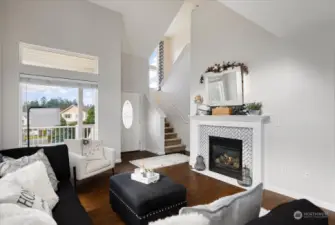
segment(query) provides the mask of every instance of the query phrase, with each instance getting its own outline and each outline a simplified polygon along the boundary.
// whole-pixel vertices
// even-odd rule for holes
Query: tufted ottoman
[[[131,173],[123,173],[110,177],[110,203],[112,208],[123,220],[128,225],[147,225],[149,221],[154,221],[158,219],[177,214],[180,208],[187,205],[186,198],[186,190],[183,185],[177,184],[167,177],[161,174],[160,180],[156,183],[147,185],[131,180]]]

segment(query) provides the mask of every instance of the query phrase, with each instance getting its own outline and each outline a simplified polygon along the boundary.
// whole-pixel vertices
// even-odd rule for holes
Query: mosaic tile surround
[[[223,137],[224,138],[238,139],[242,140],[242,148],[243,160],[242,165],[250,169],[251,175],[252,177],[253,155],[253,145],[252,147],[253,139],[253,128],[236,127],[216,126],[204,125],[200,125],[200,151],[198,154],[202,156],[206,165],[206,168],[209,168],[209,136]]]

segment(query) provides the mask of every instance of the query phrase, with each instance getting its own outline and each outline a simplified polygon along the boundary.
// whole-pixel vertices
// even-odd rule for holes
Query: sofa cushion
[[[18,184],[14,182],[9,181],[2,179],[0,179],[0,204],[15,204],[23,208],[29,208],[36,209],[49,214],[50,215],[51,215],[51,211],[49,206],[48,203],[39,196],[32,192],[25,189]]]
[[[185,207],[180,210],[180,214],[198,213],[203,215],[211,220],[211,225],[220,225],[224,224],[235,225],[244,225],[248,222],[256,218],[258,218],[260,211],[262,199],[263,186],[264,185],[260,184],[254,188],[247,191],[238,193],[233,195],[221,198],[207,205],[203,205],[191,207]]]
[[[82,155],[86,157],[87,160],[101,160],[105,159],[104,152],[102,145],[102,141],[98,140],[84,140],[88,142],[87,143],[86,145],[83,145],[82,151]]]
[[[4,162],[0,164],[0,176],[3,176],[7,174],[15,171],[18,169],[33,163],[37,161],[41,161],[45,165],[48,177],[54,190],[57,191],[58,180],[57,179],[52,167],[51,166],[49,161],[45,154],[43,149],[39,149],[35,154],[28,156],[24,156],[18,159],[14,160],[8,160],[8,159]]]
[[[87,164],[86,171],[87,173],[91,173],[102,169],[111,165],[111,161],[109,160],[95,160],[91,161],[88,161]]]
[[[305,199],[296,200],[286,203],[280,205],[270,211],[269,213],[262,217],[250,221],[247,225],[328,225],[328,217],[321,209]]]
[[[47,157],[55,173],[57,180],[61,181],[62,180],[69,180],[70,178],[70,169],[69,162],[68,149],[66,145],[57,145],[55,146],[34,147],[26,148],[18,148],[14,149],[2,150],[1,153],[4,156],[13,157],[11,158],[17,159],[26,156],[32,155],[42,148],[44,149],[44,153]]]
[[[92,221],[85,210],[81,204],[73,187],[70,181],[61,181],[58,186],[58,191],[57,193],[59,197],[59,201],[53,211],[53,216],[58,225],[72,225],[76,224],[85,225],[92,225]]]
[[[64,142],[67,146],[70,152],[77,153],[75,154],[82,155],[82,145],[83,145],[81,140],[75,139],[65,139]]]
[[[47,202],[51,210],[54,208],[58,201],[58,197],[54,191],[49,179],[47,173],[45,166],[41,161],[38,161],[21,168],[14,172],[7,175],[0,180],[4,181],[4,180],[15,183],[30,191],[35,193]]]

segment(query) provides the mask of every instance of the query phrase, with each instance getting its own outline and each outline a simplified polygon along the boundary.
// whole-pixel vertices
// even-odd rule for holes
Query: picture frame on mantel
[[[243,71],[241,67],[237,67],[233,68],[230,68],[226,70],[219,72],[208,72],[204,74],[205,90],[205,99],[208,105],[212,107],[225,106],[239,106],[244,104],[244,75]]]

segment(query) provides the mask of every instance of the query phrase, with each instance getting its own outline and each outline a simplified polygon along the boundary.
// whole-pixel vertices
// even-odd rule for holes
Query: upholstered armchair
[[[112,173],[114,176],[115,158],[116,158],[114,148],[109,148],[102,146],[102,141],[88,140],[78,140],[68,139],[63,142],[68,146],[69,152],[69,158],[71,170],[71,176],[74,181],[74,185],[76,188],[76,182],[93,176],[99,174],[108,170],[112,169]]]

